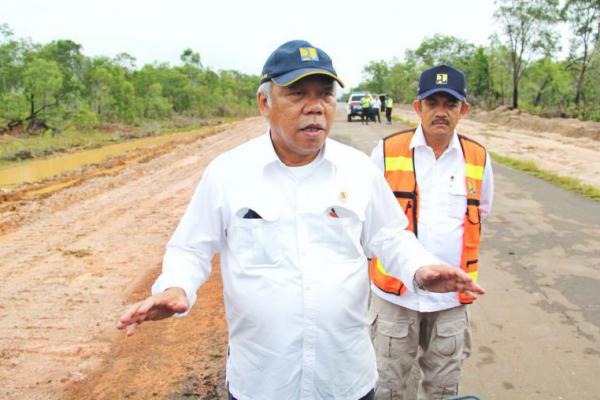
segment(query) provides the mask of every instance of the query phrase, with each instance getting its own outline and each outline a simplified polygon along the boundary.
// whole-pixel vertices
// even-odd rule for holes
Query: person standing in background
[[[392,123],[392,113],[393,103],[393,99],[389,94],[386,98],[386,103],[385,101],[386,109],[386,117],[387,123],[388,125]]]
[[[481,145],[459,134],[455,126],[471,107],[466,101],[466,80],[463,73],[444,63],[424,71],[420,77],[417,98],[412,105],[421,120],[417,128],[392,134],[378,143],[372,154],[372,159],[385,176],[409,222],[408,229],[414,233],[425,248],[445,263],[458,266],[477,281],[481,221],[491,210],[493,195],[493,175],[489,155]],[[372,282],[372,295],[369,313],[380,378],[376,390],[376,400],[404,400],[411,369],[416,359],[422,373],[421,392],[429,400],[441,400],[457,394],[462,371],[462,362],[471,353],[471,333],[467,307],[474,299],[459,293],[407,292],[402,281],[389,275],[383,262],[375,258],[370,261],[370,275]]]
[[[361,123],[366,123],[367,126],[369,121],[371,117],[371,104],[372,100],[370,94],[368,93],[364,93],[366,94],[362,97],[361,102],[362,110]]]
[[[375,95],[372,105],[372,118],[373,122],[376,122],[381,123],[380,111],[381,105],[381,101],[377,95]]]

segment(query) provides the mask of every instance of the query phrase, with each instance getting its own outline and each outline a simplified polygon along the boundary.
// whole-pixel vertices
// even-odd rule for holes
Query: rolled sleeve
[[[176,230],[167,245],[163,261],[161,274],[152,286],[152,293],[156,294],[172,287],[177,287],[184,290],[190,305],[186,313],[183,313],[179,316],[187,314],[196,301],[196,291],[208,278],[212,270],[211,260],[214,253],[220,250],[223,240],[221,213],[221,195],[219,183],[209,165],[206,170]]]

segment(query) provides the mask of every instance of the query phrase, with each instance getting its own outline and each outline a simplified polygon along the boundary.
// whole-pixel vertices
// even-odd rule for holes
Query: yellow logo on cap
[[[319,61],[318,55],[316,49],[312,47],[303,47],[299,49],[301,57],[301,61]]]
[[[448,75],[446,74],[437,74],[436,79],[436,84],[440,85],[444,84],[444,85],[448,83]]]

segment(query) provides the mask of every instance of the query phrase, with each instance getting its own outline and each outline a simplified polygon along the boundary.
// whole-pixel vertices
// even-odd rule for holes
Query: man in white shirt
[[[489,157],[482,146],[457,133],[456,125],[471,107],[466,101],[466,80],[463,73],[448,65],[439,65],[423,72],[420,77],[418,94],[413,106],[421,121],[416,129],[396,133],[379,142],[370,157],[384,174],[409,222],[409,230],[413,231],[426,249],[445,263],[459,267],[476,280],[478,272],[478,251],[482,218],[490,212],[493,198],[493,176]],[[376,391],[375,399],[404,400],[411,368],[417,359],[423,377],[420,389],[426,399],[443,399],[457,394],[463,360],[470,355],[471,347],[471,335],[466,305],[474,299],[459,293],[410,292],[405,290],[403,282],[386,274],[387,266],[383,260],[372,259],[370,267],[373,294],[369,313],[380,378]]]
[[[381,123],[380,111],[381,105],[381,100],[379,99],[379,95],[374,95],[374,99],[372,104],[372,108],[373,122],[376,122]]]
[[[368,285],[367,257],[379,254],[394,274],[410,283],[410,290],[461,291],[473,295],[484,292],[469,276],[458,269],[442,265],[422,248],[412,233],[405,231],[406,219],[398,208],[388,185],[368,157],[354,149],[328,139],[336,108],[335,81],[342,85],[327,54],[305,41],[290,41],[275,50],[265,64],[257,97],[260,113],[268,119],[270,127],[266,134],[221,155],[210,163],[181,221],[167,247],[162,273],[152,287],[152,296],[132,306],[120,319],[116,326],[131,335],[140,323],[189,311],[196,299],[196,290],[210,275],[212,254],[220,251],[225,307],[229,330],[229,350],[226,375],[230,399],[247,400],[284,399],[372,399],[377,376],[375,356],[369,336],[367,319]]]

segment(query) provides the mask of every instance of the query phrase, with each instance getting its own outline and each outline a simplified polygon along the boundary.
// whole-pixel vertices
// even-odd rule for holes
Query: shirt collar
[[[256,160],[258,159],[264,169],[271,164],[281,165],[285,165],[280,159],[275,150],[272,141],[270,133],[270,129],[267,129],[266,133],[260,137]],[[325,143],[315,161],[319,161],[321,158],[333,163],[335,158],[331,151],[327,150],[328,146],[325,144],[331,139],[327,138]]]
[[[429,147],[425,139],[421,123],[420,122],[417,128],[416,128],[414,136],[411,140],[409,148],[412,149],[423,146],[424,147]],[[455,128],[452,137],[447,149],[444,152],[454,149],[459,150],[457,151],[462,151],[460,143],[458,137],[458,132]]]
[[[264,167],[273,163],[281,162],[274,148],[270,135],[270,129],[267,129],[266,133],[260,138],[260,145],[258,149],[259,153],[256,158],[262,165]]]

